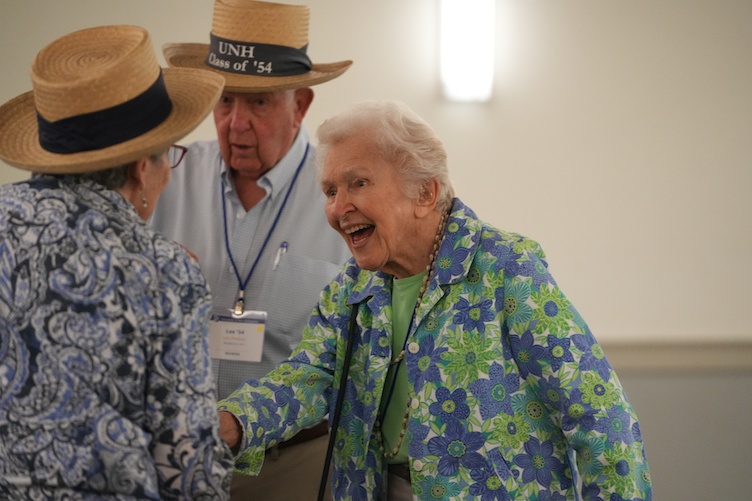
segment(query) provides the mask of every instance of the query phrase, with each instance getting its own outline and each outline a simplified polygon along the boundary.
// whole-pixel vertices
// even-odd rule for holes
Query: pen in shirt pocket
[[[285,241],[283,241],[277,251],[273,264],[273,270],[276,271],[279,265],[280,261],[282,257],[287,251],[288,247],[288,243]]]

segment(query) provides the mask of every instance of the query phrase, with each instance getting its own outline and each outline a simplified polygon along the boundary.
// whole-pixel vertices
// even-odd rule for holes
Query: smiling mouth
[[[376,226],[368,224],[362,224],[344,230],[344,233],[350,237],[352,243],[356,245],[369,237],[373,232]]]

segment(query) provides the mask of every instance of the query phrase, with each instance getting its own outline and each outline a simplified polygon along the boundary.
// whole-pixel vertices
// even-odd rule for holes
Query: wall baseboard
[[[601,343],[607,357],[618,374],[625,372],[656,373],[699,372],[705,373],[714,372],[724,373],[733,372],[752,372],[752,342],[737,342],[727,341],[725,342],[605,342]]]

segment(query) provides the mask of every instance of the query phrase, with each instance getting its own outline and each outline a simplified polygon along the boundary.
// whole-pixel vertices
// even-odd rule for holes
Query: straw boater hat
[[[169,66],[212,69],[226,77],[225,90],[236,92],[256,92],[291,89],[312,86],[338,77],[351,66],[352,60],[325,64],[313,64],[307,55],[309,18],[309,7],[301,5],[289,5],[249,0],[215,0],[210,44],[184,43],[163,45],[163,52]]]
[[[221,95],[224,79],[213,72],[174,68],[161,69],[158,64],[149,34],[145,29],[135,26],[103,26],[74,32],[49,44],[38,53],[31,67],[32,91],[20,95],[0,107],[0,158],[9,164],[30,171],[55,174],[91,172],[122,165],[164,150],[195,128],[208,114]]]

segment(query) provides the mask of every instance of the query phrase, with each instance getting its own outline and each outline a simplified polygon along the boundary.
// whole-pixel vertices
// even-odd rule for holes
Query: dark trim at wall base
[[[647,373],[712,372],[745,372],[752,373],[752,342],[742,342],[726,341],[724,342],[604,342],[600,343],[617,374],[629,372]]]

